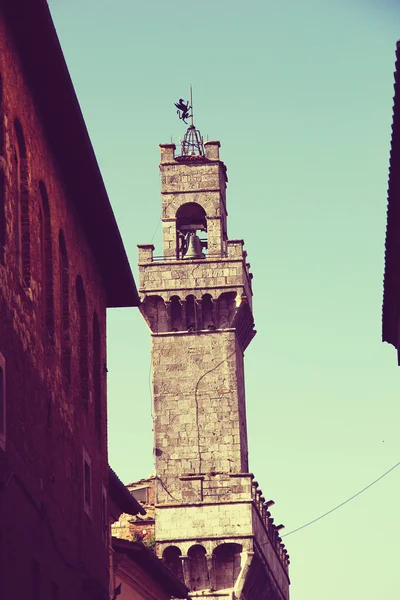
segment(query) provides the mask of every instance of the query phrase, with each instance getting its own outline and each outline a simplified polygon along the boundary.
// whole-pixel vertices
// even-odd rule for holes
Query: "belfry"
[[[157,554],[191,591],[191,596],[214,599],[287,600],[289,596],[288,555],[269,510],[273,502],[266,500],[249,470],[244,379],[244,352],[255,334],[252,307],[252,278],[243,240],[228,240],[226,198],[227,170],[220,158],[220,143],[216,141],[203,142],[201,135],[191,124],[179,151],[173,143],[160,145],[161,155],[163,250],[161,257],[154,256],[154,245],[139,245],[139,262],[141,311],[151,331],[156,475],[155,480],[155,535]]]

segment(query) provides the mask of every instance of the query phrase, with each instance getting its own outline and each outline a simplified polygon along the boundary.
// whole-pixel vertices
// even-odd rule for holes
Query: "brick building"
[[[228,174],[219,154],[220,142],[209,142],[203,145],[199,132],[191,125],[187,132],[179,155],[174,144],[161,144],[163,257],[155,257],[153,245],[139,245],[139,262],[141,311],[151,331],[152,352],[156,472],[155,485],[155,533],[157,553],[169,567],[190,588],[192,597],[253,600],[287,600],[289,596],[288,556],[279,534],[280,526],[275,526],[269,510],[273,502],[266,500],[249,470],[246,419],[244,375],[244,351],[255,335],[252,308],[252,276],[242,240],[228,240],[227,231],[226,187]]]
[[[396,63],[395,70],[393,119],[392,130],[390,162],[388,191],[387,222],[385,250],[385,267],[382,324],[382,340],[391,344],[397,349],[397,359],[400,366],[400,263],[399,259],[400,253],[400,43],[398,41],[396,51]]]
[[[106,398],[106,307],[138,306],[138,296],[120,236],[45,0],[0,0],[0,599],[103,600],[108,598],[107,490],[108,480]]]

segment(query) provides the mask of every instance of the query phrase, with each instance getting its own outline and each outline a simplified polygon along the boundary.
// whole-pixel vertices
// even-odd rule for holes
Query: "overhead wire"
[[[400,465],[400,461],[397,463],[384,473],[376,479],[355,494],[345,500],[338,505],[314,519],[295,529],[281,536],[282,538],[293,534],[313,524],[329,515],[353,500],[359,496],[381,480],[385,477]]]

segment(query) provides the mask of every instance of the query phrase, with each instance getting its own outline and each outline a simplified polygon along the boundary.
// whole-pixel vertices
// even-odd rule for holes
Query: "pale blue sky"
[[[381,309],[387,180],[392,104],[395,42],[400,35],[400,3],[394,0],[291,0],[285,2],[216,0],[138,3],[131,0],[49,0],[53,16],[133,270],[136,275],[137,244],[154,240],[160,249],[159,143],[182,137],[185,128],[176,117],[173,101],[188,94],[189,83],[194,85],[195,122],[205,136],[222,141],[221,155],[228,168],[228,236],[244,239],[254,275],[254,312],[258,334],[246,353],[246,380],[251,468],[268,498],[275,499],[275,521],[285,523],[287,533],[346,499],[399,461],[400,376],[394,349],[381,343]],[[284,540],[291,555],[292,600],[400,598],[398,567],[400,530],[399,515],[400,467],[357,499],[330,516]],[[150,378],[150,335],[137,309],[109,310],[108,342],[109,460],[125,482],[153,472]]]

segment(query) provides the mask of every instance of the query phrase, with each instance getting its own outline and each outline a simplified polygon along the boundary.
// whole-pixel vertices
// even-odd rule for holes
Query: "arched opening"
[[[0,166],[0,263],[3,264],[4,260],[4,249],[6,241],[5,207],[5,176],[3,168]],[[0,155],[4,156],[4,124],[3,101],[3,87],[2,78],[0,74]]]
[[[50,208],[46,188],[43,182],[39,182],[40,197],[39,204],[39,226],[40,230],[39,234],[41,279],[42,287],[42,302],[44,310],[44,320],[46,329],[51,339],[54,340],[54,301],[53,278],[53,258],[51,232]]]
[[[186,311],[186,329],[189,331],[197,331],[197,326],[196,301],[194,295],[190,295],[186,297],[185,305]]]
[[[26,286],[30,287],[31,268],[30,263],[30,230],[29,207],[28,174],[28,168],[26,148],[22,127],[19,120],[15,118],[14,125],[17,143],[15,147],[14,160],[14,171],[16,206],[16,243],[17,265]]]
[[[190,586],[191,591],[205,590],[210,588],[210,583],[207,563],[206,552],[205,548],[201,545],[194,545],[188,550],[189,564]]]
[[[78,276],[76,280],[76,292],[79,314],[79,363],[80,385],[80,394],[85,407],[87,410],[89,403],[89,380],[88,357],[88,331],[87,308],[86,296],[83,283],[81,276]]]
[[[218,310],[218,328],[227,328],[231,326],[236,310],[236,292],[227,292],[220,295],[217,302]]]
[[[214,306],[212,298],[210,294],[205,294],[202,298],[202,312],[203,328],[211,330],[217,328],[215,327]]]
[[[165,566],[183,583],[184,583],[183,567],[182,566],[181,552],[179,548],[175,546],[168,546],[163,553],[162,560]]]
[[[59,262],[60,284],[60,307],[61,339],[61,345],[62,363],[68,383],[70,383],[71,377],[71,353],[70,330],[69,290],[69,269],[68,258],[65,240],[62,230],[59,231]]]
[[[5,208],[5,175],[3,169],[0,168],[0,263],[3,264],[4,262],[4,253],[6,242],[6,231]]]
[[[182,314],[182,305],[179,296],[172,296],[170,300],[170,305],[171,327],[172,332],[183,331]]]
[[[164,300],[160,296],[156,295],[146,296],[144,303],[144,313],[148,322],[150,329],[155,333],[167,331],[167,313],[166,306]]]
[[[4,144],[4,118],[3,97],[3,82],[1,74],[0,76],[0,155],[3,156],[4,154],[5,149]]]
[[[205,210],[198,204],[193,202],[189,202],[181,206],[176,213],[176,255],[178,259],[187,258],[196,259],[205,257],[203,250],[207,251],[208,244],[207,241],[207,223]]]
[[[99,321],[96,311],[93,316],[93,381],[94,403],[94,409],[95,427],[99,444],[101,446],[102,438],[102,397],[101,374],[101,339]]]
[[[235,584],[240,572],[241,554],[242,549],[241,545],[234,543],[226,543],[216,547],[213,553],[213,565],[215,585],[215,590],[220,590],[234,587]]]

